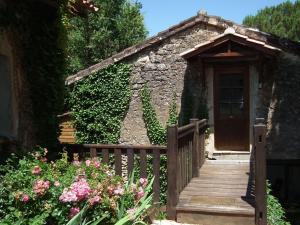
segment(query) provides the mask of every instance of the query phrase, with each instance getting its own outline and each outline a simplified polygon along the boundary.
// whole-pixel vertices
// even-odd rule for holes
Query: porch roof
[[[281,51],[282,51],[282,49],[275,46],[271,45],[264,41],[256,40],[248,36],[236,33],[234,29],[232,28],[227,28],[224,32],[224,33],[214,37],[207,41],[197,45],[192,48],[185,51],[180,54],[183,58],[187,59],[200,54],[208,50],[210,50],[219,46],[229,41],[231,41],[238,44],[249,47],[260,52],[262,52],[268,55],[273,55]]]

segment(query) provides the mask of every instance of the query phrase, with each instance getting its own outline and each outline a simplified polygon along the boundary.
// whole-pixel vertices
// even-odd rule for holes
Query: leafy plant
[[[140,93],[140,97],[142,102],[143,112],[143,117],[146,125],[148,137],[151,143],[154,144],[161,145],[165,145],[166,143],[166,127],[163,126],[159,120],[155,111],[155,109],[151,101],[151,92],[147,86],[145,85],[141,91]],[[170,105],[169,112],[169,116],[167,124],[168,125],[176,124],[178,119],[177,107],[176,102],[175,94]]]
[[[271,186],[268,181],[267,184],[267,220],[269,225],[290,225],[290,223],[286,221],[286,219],[285,212],[277,198],[275,197],[271,194]]]
[[[67,153],[63,153],[61,159],[48,163],[46,157],[46,150],[38,149],[36,151],[20,159],[16,167],[12,167],[8,165],[3,168],[3,174],[0,178],[0,225],[7,225],[15,224],[24,225],[31,224],[29,225],[55,224],[59,225],[66,224],[86,224],[95,225],[101,223],[109,225],[115,224],[121,219],[126,217],[130,209],[141,206],[142,209],[137,208],[139,213],[132,215],[134,219],[140,220],[144,219],[142,215],[150,204],[150,200],[146,200],[152,184],[146,179],[138,180],[135,184],[132,180],[129,186],[122,177],[115,176],[113,171],[106,165],[101,163],[98,158],[88,159],[85,161],[78,161],[78,156],[75,155],[73,162],[69,162]]]
[[[70,93],[70,97],[69,101],[73,113],[74,123],[76,130],[77,143],[118,143],[119,137],[120,137],[121,123],[126,113],[131,97],[130,81],[129,80],[132,66],[127,64],[115,64],[97,72],[76,83]]]
[[[176,101],[176,97],[174,93],[169,109],[169,117],[165,128],[158,119],[158,118],[153,105],[151,101],[151,93],[148,87],[145,85],[140,93],[140,97],[142,102],[143,110],[143,117],[146,125],[148,137],[152,144],[161,145],[166,145],[166,134],[168,125],[176,124],[178,120],[178,115]],[[166,203],[167,179],[167,155],[161,155],[160,158],[160,201],[164,204]],[[152,165],[153,157],[148,157],[147,160],[148,160],[147,165]],[[152,174],[152,167],[148,166],[147,171],[148,169],[148,174]]]

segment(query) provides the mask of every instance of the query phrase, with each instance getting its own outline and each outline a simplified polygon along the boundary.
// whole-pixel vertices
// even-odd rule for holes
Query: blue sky
[[[225,19],[231,20],[237,23],[242,23],[243,18],[247,15],[251,14],[255,14],[258,10],[268,6],[276,5],[285,1],[281,0],[138,0],[143,4],[142,12],[145,18],[146,26],[149,32],[149,36],[152,36],[159,32],[164,30],[171,26],[176,24],[183,20],[196,15],[198,11],[202,9],[207,11],[208,15],[214,15],[223,17]]]

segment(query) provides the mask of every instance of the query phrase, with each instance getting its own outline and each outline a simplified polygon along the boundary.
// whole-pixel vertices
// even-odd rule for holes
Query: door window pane
[[[238,116],[243,114],[244,104],[244,91],[243,84],[244,82],[243,78],[243,74],[239,73],[235,73],[237,74],[221,74],[219,77],[219,99],[220,115],[223,117],[227,117]]]

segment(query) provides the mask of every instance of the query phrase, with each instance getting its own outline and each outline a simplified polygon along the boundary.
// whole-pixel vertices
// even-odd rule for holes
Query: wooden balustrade
[[[179,127],[176,125],[168,127],[167,140],[167,151],[168,183],[167,214],[169,219],[175,220],[176,214],[176,206],[178,202],[180,192],[183,190],[193,177],[197,177],[200,169],[204,162],[205,158],[204,144],[205,136],[205,131],[207,127],[207,120],[190,119],[190,124],[182,127]]]
[[[266,125],[263,124],[264,120],[262,119],[256,119],[256,123],[254,126],[254,154],[255,166],[254,170],[255,176],[255,223],[257,225],[267,225],[267,207],[266,184]]]
[[[134,166],[138,166],[140,170],[140,178],[147,178],[147,156],[150,155],[153,157],[152,165],[153,169],[154,180],[153,185],[153,189],[154,197],[153,195],[154,202],[159,202],[160,190],[160,183],[159,179],[160,175],[160,155],[167,155],[166,146],[152,146],[120,145],[92,144],[66,144],[61,146],[71,155],[75,153],[78,153],[81,160],[86,158],[101,157],[103,163],[109,163],[110,156],[113,156],[114,161],[114,165],[115,171],[117,175],[122,175],[122,156],[127,156],[127,170],[128,174],[131,174],[134,168]],[[139,165],[134,165],[135,161],[135,156],[139,156]]]

